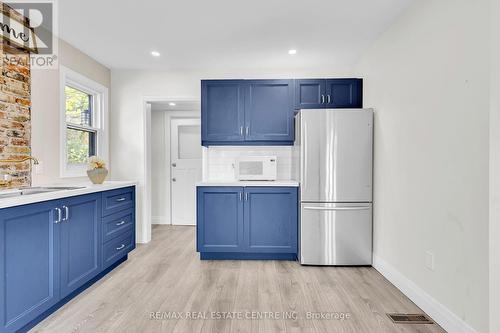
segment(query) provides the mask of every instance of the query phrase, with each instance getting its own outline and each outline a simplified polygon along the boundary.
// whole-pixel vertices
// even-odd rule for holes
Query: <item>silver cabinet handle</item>
[[[122,244],[122,245],[116,248],[116,250],[120,250],[124,248],[125,246],[125,244]]]
[[[122,222],[116,223],[116,226],[120,226],[126,223],[125,221],[120,221]]]
[[[248,193],[245,193],[245,201],[248,201]]]
[[[243,136],[243,126],[240,126],[240,136]]]
[[[56,212],[57,212],[58,216],[57,220],[53,223],[57,224],[60,223],[62,220],[62,213],[60,208],[55,208]]]
[[[331,96],[329,95],[327,95],[327,103],[330,104],[331,102]]]
[[[69,217],[69,208],[66,206],[62,206],[62,208],[63,208],[65,212],[65,216],[62,219],[62,221],[68,221]]]
[[[250,135],[249,134],[249,126],[246,126],[246,136]]]
[[[116,199],[117,202],[122,202],[126,200],[127,199],[123,197],[123,198]]]
[[[239,192],[239,200],[242,201],[242,192]]]
[[[325,102],[325,95],[321,95],[321,104],[324,104]]]
[[[369,207],[304,207],[305,210],[314,210],[333,211],[344,211],[363,210],[367,210],[371,208]]]

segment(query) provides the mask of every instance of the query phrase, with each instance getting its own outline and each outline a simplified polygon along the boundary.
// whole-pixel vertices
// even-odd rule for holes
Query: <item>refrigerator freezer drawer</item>
[[[325,203],[301,203],[300,232],[300,263],[306,265],[372,265],[372,205],[368,203],[351,203],[347,204]]]

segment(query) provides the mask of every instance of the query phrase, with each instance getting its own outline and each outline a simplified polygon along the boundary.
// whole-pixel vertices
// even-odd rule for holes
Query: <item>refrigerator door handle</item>
[[[308,129],[307,124],[308,123],[304,122],[301,140],[301,153],[302,157],[301,174],[302,184],[303,186],[307,185],[305,180],[307,176],[307,150],[306,141]]]
[[[340,211],[344,211],[363,210],[368,210],[372,207],[367,206],[365,207],[313,207],[309,207],[305,206],[307,207],[303,207],[303,209],[308,210],[323,210]]]

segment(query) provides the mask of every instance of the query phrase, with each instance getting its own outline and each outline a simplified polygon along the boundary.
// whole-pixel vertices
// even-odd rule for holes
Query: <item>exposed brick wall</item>
[[[2,61],[0,64],[1,73],[0,78],[0,159],[17,159],[31,155],[31,120],[30,65],[30,60],[29,53],[20,51],[11,47],[8,43],[0,38],[0,54]],[[12,177],[12,182],[5,184],[0,179],[0,188],[26,186],[30,185],[31,181],[31,161],[19,163],[0,163],[0,174],[10,174]],[[4,11],[12,11],[0,2],[0,8]]]

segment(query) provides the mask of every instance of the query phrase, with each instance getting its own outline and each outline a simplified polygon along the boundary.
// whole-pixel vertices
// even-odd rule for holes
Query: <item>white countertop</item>
[[[274,187],[299,187],[299,181],[287,180],[277,180],[275,181],[206,181],[198,182],[195,186],[234,186],[247,187],[254,186],[263,187],[267,186]]]
[[[41,187],[84,187],[80,189],[64,190],[60,190],[49,192],[4,198],[0,198],[0,209],[5,208],[22,205],[46,201],[81,195],[98,192],[105,191],[137,185],[137,182],[129,181],[106,181],[100,185],[95,185],[89,182],[79,183],[67,183],[61,184],[41,185]],[[1,190],[0,194],[7,193],[12,190]]]

